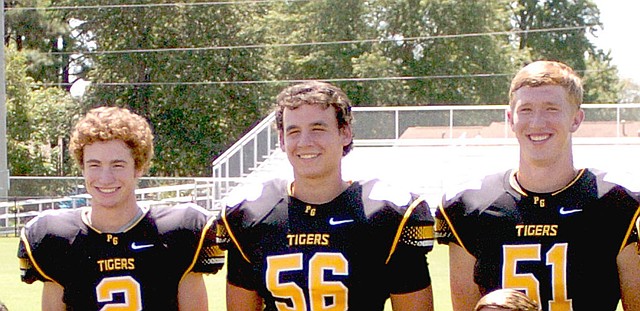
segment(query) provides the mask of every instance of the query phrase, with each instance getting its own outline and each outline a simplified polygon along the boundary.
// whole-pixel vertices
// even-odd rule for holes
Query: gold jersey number
[[[504,261],[502,275],[502,281],[503,287],[525,290],[527,295],[540,303],[540,283],[533,273],[517,273],[517,267],[519,262],[528,261],[540,261],[545,260],[546,265],[550,267],[552,275],[551,280],[552,298],[549,302],[549,311],[568,311],[573,310],[572,305],[572,300],[568,298],[566,282],[567,260],[568,243],[559,243],[554,245],[546,252],[544,260],[541,256],[541,244],[513,245],[503,245],[503,251]]]
[[[142,310],[142,301],[140,284],[135,279],[130,276],[121,276],[119,277],[110,277],[102,279],[96,287],[96,293],[98,302],[102,303],[107,302],[99,311],[138,311]],[[119,293],[123,294],[124,298],[124,302],[118,303],[113,302],[114,296]]]
[[[340,253],[315,253],[308,263],[308,275],[309,301],[305,298],[305,294],[302,288],[294,282],[281,282],[281,273],[292,271],[304,271],[303,253],[298,253],[267,257],[266,284],[267,288],[275,298],[287,299],[290,303],[276,302],[276,306],[279,311],[342,311],[348,309],[348,288],[340,281],[326,281],[324,277],[326,270],[335,275],[348,276],[348,260]]]

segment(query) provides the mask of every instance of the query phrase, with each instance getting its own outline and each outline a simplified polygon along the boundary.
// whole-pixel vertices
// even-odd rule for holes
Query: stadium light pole
[[[5,71],[6,67],[5,62],[5,54],[4,39],[0,51],[0,64],[1,62],[0,71],[0,201],[5,201],[8,199],[9,181],[9,174],[7,160],[7,136],[6,121],[7,117],[6,98],[6,86]],[[5,19],[4,0],[0,1],[0,30],[1,38],[5,38]]]

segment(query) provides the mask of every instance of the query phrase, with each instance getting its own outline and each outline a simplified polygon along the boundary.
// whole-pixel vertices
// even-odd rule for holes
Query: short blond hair
[[[512,80],[509,93],[509,101],[512,109],[515,103],[515,97],[514,93],[521,88],[526,86],[531,87],[535,87],[549,85],[558,85],[563,87],[567,92],[569,101],[578,107],[579,109],[583,101],[583,95],[584,91],[581,79],[574,71],[571,67],[563,63],[555,61],[536,61],[525,66],[516,74]]]
[[[153,135],[148,122],[143,118],[125,108],[115,107],[100,107],[91,110],[80,120],[77,123],[71,135],[69,149],[79,167],[83,169],[84,147],[94,143],[115,140],[121,140],[131,149],[131,153],[134,160],[135,168],[138,171],[146,172],[150,165],[151,160],[154,154]]]

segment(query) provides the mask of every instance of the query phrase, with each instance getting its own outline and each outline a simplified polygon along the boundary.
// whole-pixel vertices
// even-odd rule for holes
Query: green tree
[[[507,30],[509,26],[507,13],[504,9],[504,1],[461,1],[439,0],[424,1],[408,0],[398,1],[380,0],[374,2],[373,11],[370,15],[370,24],[378,25],[380,38],[395,38],[394,44],[375,46],[381,49],[393,64],[397,64],[398,72],[403,76],[417,78],[406,81],[404,87],[408,92],[408,104],[414,105],[435,104],[472,104],[479,103],[488,104],[503,103],[508,78],[501,74],[511,71],[513,54],[507,36],[487,34]]]
[[[586,102],[616,102],[620,100],[617,73],[608,55],[594,48],[585,35],[596,30],[599,24],[597,7],[587,0],[503,0],[471,1],[455,0],[285,1],[248,3],[240,0],[220,2],[189,0],[179,5],[169,5],[173,0],[112,1],[108,6],[98,0],[26,0],[10,2],[11,8],[55,6],[49,10],[15,9],[7,11],[8,35],[4,43],[18,47],[22,60],[8,65],[15,77],[8,98],[12,103],[11,116],[13,141],[26,143],[14,146],[27,158],[57,158],[48,148],[34,148],[26,142],[33,141],[55,147],[63,130],[41,116],[59,114],[69,123],[77,113],[98,106],[125,106],[149,119],[156,135],[156,156],[150,174],[158,176],[210,176],[210,162],[268,112],[274,96],[291,80],[319,79],[332,81],[345,90],[356,106],[371,105],[501,104],[506,102],[510,78],[522,64],[535,59],[558,59],[576,68],[585,78]],[[67,88],[77,77],[93,82],[82,98],[80,109],[59,89],[33,88],[33,83],[58,84]],[[487,122],[476,115],[464,115],[454,122]],[[39,122],[47,128],[36,132],[33,125]],[[438,118],[415,117],[428,123]],[[43,171],[54,172],[51,162]],[[51,104],[34,104],[36,98]],[[508,33],[514,29],[523,31],[516,34]],[[543,30],[569,27],[576,29]]]
[[[72,60],[64,54],[54,54],[68,52],[73,44],[74,40],[71,36],[68,25],[53,12],[35,8],[42,8],[50,5],[50,0],[14,0],[5,2],[6,13],[5,18],[5,36],[4,40],[5,46],[13,45],[17,51],[23,52],[26,59],[26,73],[36,81],[47,83],[57,83],[68,89],[70,85],[69,68]]]
[[[156,138],[156,156],[151,169],[151,175],[167,176],[206,176],[211,174],[210,162],[258,119],[265,115],[264,86],[259,84],[246,84],[242,82],[263,80],[261,49],[223,48],[232,46],[256,44],[261,38],[260,31],[246,31],[263,9],[260,5],[222,4],[171,6],[108,7],[100,10],[70,10],[65,18],[82,21],[74,31],[90,35],[97,48],[85,51],[84,55],[93,65],[87,76],[93,83],[85,96],[86,109],[102,105],[127,107],[147,118],[152,124]],[[73,5],[79,2],[58,0],[58,4]],[[96,5],[104,1],[84,1],[83,5]],[[140,4],[158,4],[158,1],[144,1]]]
[[[363,22],[364,7],[366,2],[355,0],[327,0],[329,1],[283,2],[272,4],[266,14],[259,24],[266,25],[264,39],[267,44],[289,45],[267,50],[268,66],[273,73],[273,78],[280,80],[293,80],[351,78],[354,70],[352,60],[358,57],[368,48],[368,44],[353,42],[366,38],[367,27]],[[333,82],[344,90],[351,98],[355,105],[359,105],[363,100],[359,95],[358,86],[352,83]],[[298,45],[301,43],[312,43],[307,45]],[[285,85],[277,85],[281,88]]]
[[[640,103],[640,84],[630,79],[625,79],[621,82],[622,88],[621,103]]]
[[[610,55],[598,49],[588,40],[587,33],[596,33],[601,24],[599,17],[600,13],[596,5],[590,0],[547,0],[543,1],[533,0],[520,0],[512,2],[513,20],[519,30],[523,31],[518,37],[518,46],[520,50],[527,51],[531,56],[531,60],[544,59],[561,61],[567,64],[583,76],[585,88],[585,102],[613,103],[618,102],[620,87],[616,68],[611,63]],[[537,31],[539,30],[556,28],[560,30],[552,31]]]
[[[35,87],[34,79],[27,75],[27,56],[11,47],[6,49],[6,64],[7,116],[8,162],[11,175],[62,175],[70,170],[70,166],[65,159],[65,139],[72,126],[73,117],[78,111],[78,105],[65,90],[54,87]]]
[[[599,11],[596,5],[590,0],[518,0],[512,4],[514,21],[518,29],[524,32],[519,35],[518,47],[521,51],[529,47],[533,59],[550,59],[563,61],[576,70],[583,72],[587,68],[585,53],[592,54],[596,53],[594,46],[586,36],[587,32],[594,32],[600,23],[599,18]],[[576,27],[578,28],[563,30],[534,32],[538,30],[559,28],[570,28]]]
[[[605,54],[600,50],[596,55],[589,55],[586,61],[586,65],[588,69],[583,76],[583,82],[585,90],[584,95],[584,103],[617,103],[621,101],[623,84],[619,81],[618,72],[616,66],[611,63],[611,58],[609,54]]]

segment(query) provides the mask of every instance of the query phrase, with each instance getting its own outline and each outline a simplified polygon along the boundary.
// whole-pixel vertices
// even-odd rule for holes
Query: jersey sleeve
[[[72,237],[76,235],[78,228],[76,222],[79,218],[76,211],[62,210],[50,210],[42,213],[38,216],[27,223],[21,232],[17,256],[18,256],[20,264],[21,280],[26,283],[30,284],[38,280],[43,281],[58,281],[64,275],[60,269],[61,262],[67,254]]]
[[[34,283],[36,281],[52,281],[49,277],[45,276],[43,272],[39,271],[31,253],[31,247],[26,235],[24,227],[22,231],[17,254],[19,259],[20,270],[21,276],[21,281],[30,284]]]
[[[200,241],[201,247],[194,266],[191,271],[198,273],[216,273],[221,269],[225,261],[225,253],[217,242],[217,224],[216,217],[211,217],[207,222],[203,230]]]
[[[388,261],[388,277],[390,285],[390,292],[393,294],[399,294],[408,293],[423,289],[431,285],[431,280],[426,255],[433,249],[434,235],[434,222],[428,205],[424,199],[413,196],[412,201],[405,213],[399,229],[399,237],[397,241],[396,248]]]
[[[227,281],[231,284],[248,290],[257,291],[259,290],[261,282],[260,277],[260,273],[254,269],[254,266],[243,258],[239,251],[234,245],[231,245],[227,252],[228,257],[227,264]]]
[[[216,242],[216,215],[193,203],[187,203],[170,206],[153,206],[149,212],[154,220],[159,234],[162,240],[167,244],[183,267],[185,274],[190,272],[199,273],[215,273],[221,269],[224,263],[224,254],[220,249]]]
[[[505,189],[504,185],[511,175],[511,171],[503,172],[486,176],[479,179],[474,178],[461,184],[455,189],[449,193],[444,194],[442,200],[435,213],[435,236],[438,243],[447,245],[453,243],[461,246],[474,255],[473,249],[468,248],[476,243],[479,236],[482,232],[482,227],[484,224],[478,221],[479,215],[495,202],[501,202],[500,204],[509,204],[514,200],[511,196]]]
[[[461,243],[456,237],[452,228],[451,222],[456,219],[454,217],[458,214],[455,210],[459,209],[459,203],[455,201],[451,202],[447,202],[443,197],[443,201],[436,210],[435,217],[435,236],[438,243],[447,245],[450,243],[454,243],[460,245]]]
[[[241,226],[237,221],[239,217],[238,213],[241,207],[241,204],[231,207],[228,206],[223,210],[220,218],[217,222],[218,226],[216,238],[217,244],[223,249],[227,251],[227,281],[231,284],[249,290],[257,291],[261,284],[259,271],[256,271],[247,256],[240,247],[240,243],[232,231],[232,227],[238,230]]]

